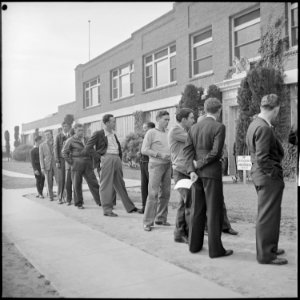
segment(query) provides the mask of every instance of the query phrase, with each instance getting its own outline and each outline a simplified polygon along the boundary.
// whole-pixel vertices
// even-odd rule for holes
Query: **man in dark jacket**
[[[259,263],[280,265],[288,262],[286,259],[277,257],[277,255],[283,254],[284,250],[278,248],[280,228],[281,204],[284,187],[283,174],[281,163],[284,155],[284,151],[280,142],[275,135],[272,124],[278,114],[280,108],[277,94],[270,94],[264,96],[261,101],[261,112],[252,122],[249,126],[247,133],[246,140],[247,145],[250,152],[252,164],[251,175],[258,197],[258,212],[256,224],[256,237],[257,259]]]
[[[110,114],[103,115],[103,121],[105,128],[95,132],[88,141],[85,147],[85,153],[93,154],[96,153],[101,161],[100,180],[100,197],[102,200],[102,205],[105,216],[116,217],[117,215],[113,211],[114,188],[117,191],[125,208],[128,213],[135,212],[141,212],[141,210],[136,208],[128,195],[123,177],[122,164],[122,153],[120,144],[114,131],[116,122],[115,118]]]
[[[193,253],[200,251],[203,245],[205,222],[205,216],[207,215],[208,238],[209,256],[212,258],[231,255],[233,251],[224,249],[221,240],[223,217],[223,194],[222,171],[222,164],[220,160],[222,156],[222,150],[224,145],[225,135],[225,125],[216,121],[221,113],[222,106],[221,102],[215,98],[210,98],[205,101],[204,108],[207,115],[203,120],[195,124],[189,131],[186,145],[183,150],[183,154],[186,158],[187,162],[187,171],[191,178],[191,180],[195,182],[192,187],[192,203],[190,219],[189,240],[189,250]]]
[[[68,123],[64,122],[62,124],[62,132],[58,134],[57,135],[54,141],[54,156],[56,164],[57,171],[58,185],[58,203],[61,204],[65,202],[64,199],[64,194],[65,188],[66,188],[69,194],[71,189],[72,192],[72,187],[68,186],[69,187],[65,187],[66,176],[66,170],[65,161],[63,157],[62,156],[62,150],[64,142],[70,137],[70,131],[71,127]],[[70,198],[70,194],[69,197],[67,198]]]
[[[99,194],[99,186],[95,175],[93,169],[93,164],[91,155],[86,155],[82,152],[87,141],[84,137],[84,130],[82,124],[75,124],[74,129],[76,134],[68,139],[63,147],[62,152],[63,157],[71,166],[72,181],[74,190],[74,203],[78,208],[83,209],[82,180],[83,176],[84,177],[88,185],[94,199],[94,200],[100,207],[101,205]]]
[[[42,172],[41,169],[39,157],[39,145],[40,145],[42,141],[42,137],[41,136],[37,136],[35,139],[35,145],[33,149],[31,150],[30,154],[31,158],[31,162],[36,180],[36,185],[38,193],[39,194],[35,197],[44,198],[43,193],[44,184],[45,180],[45,177]]]

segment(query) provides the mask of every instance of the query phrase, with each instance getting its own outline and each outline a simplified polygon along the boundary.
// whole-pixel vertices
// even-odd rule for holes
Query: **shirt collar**
[[[260,114],[258,114],[258,118],[259,117],[265,121],[271,128],[273,128],[272,124],[265,118],[263,118],[265,117]]]
[[[216,121],[217,120],[215,116],[209,113],[208,114],[207,112],[206,117],[210,117],[214,119]]]

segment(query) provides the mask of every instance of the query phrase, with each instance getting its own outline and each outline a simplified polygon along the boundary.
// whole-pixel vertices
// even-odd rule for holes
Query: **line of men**
[[[105,216],[116,217],[113,208],[117,191],[128,214],[134,212],[144,213],[143,226],[145,231],[151,231],[155,225],[171,226],[167,219],[170,195],[172,166],[175,183],[182,179],[190,178],[193,183],[191,189],[179,189],[180,200],[177,212],[174,241],[187,243],[191,253],[199,252],[203,246],[205,228],[207,226],[209,257],[213,258],[233,255],[233,250],[226,250],[223,246],[221,239],[222,232],[237,234],[231,227],[227,215],[224,201],[222,177],[222,159],[225,137],[225,125],[218,121],[223,107],[217,98],[209,98],[204,103],[205,117],[195,124],[193,111],[186,108],[179,110],[176,115],[177,125],[168,132],[167,127],[170,119],[168,111],[157,112],[157,126],[153,128],[153,123],[145,124],[145,135],[141,149],[141,165],[146,162],[141,171],[144,175],[142,179],[142,209],[137,209],[127,194],[123,177],[122,164],[122,150],[115,132],[115,118],[110,114],[103,116],[104,129],[95,132],[87,141],[84,136],[82,124],[75,124],[73,136],[68,138],[65,130],[62,131],[67,140],[63,142],[63,136],[57,137],[55,145],[62,145],[62,149],[57,154],[56,167],[62,173],[57,178],[63,178],[63,159],[70,165],[74,194],[74,203],[79,208],[83,209],[82,184],[82,176],[86,180],[95,201],[103,210]],[[280,208],[284,186],[281,163],[284,151],[271,126],[279,111],[279,101],[276,95],[271,94],[263,97],[261,104],[261,112],[250,125],[247,134],[247,144],[250,151],[252,163],[252,177],[258,196],[258,213],[256,231],[257,259],[259,263],[280,265],[286,264],[288,260],[276,257],[285,251],[278,248],[280,220]],[[49,189],[53,172],[47,169],[44,152],[51,152],[52,148],[49,144],[48,132],[46,132],[46,141],[39,146],[42,172],[46,177],[50,200],[53,196]],[[64,183],[60,182],[58,191],[59,201],[62,201]],[[95,167],[100,168],[100,187],[93,171]],[[148,195],[145,190],[148,180]]]

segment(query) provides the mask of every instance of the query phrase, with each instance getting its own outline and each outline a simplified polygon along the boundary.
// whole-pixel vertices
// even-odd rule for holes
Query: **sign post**
[[[252,165],[251,160],[251,156],[237,156],[237,170],[243,170],[243,183],[246,184],[246,171],[249,170],[247,171],[251,170]]]

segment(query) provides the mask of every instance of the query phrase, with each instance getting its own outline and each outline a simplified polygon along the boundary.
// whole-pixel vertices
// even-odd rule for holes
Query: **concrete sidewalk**
[[[16,245],[23,254],[55,287],[62,297],[88,297],[157,298],[232,298],[243,296],[190,272],[135,248],[63,215],[40,204],[23,197],[27,193],[34,192],[35,188],[19,190],[9,190],[3,189],[3,231]]]

